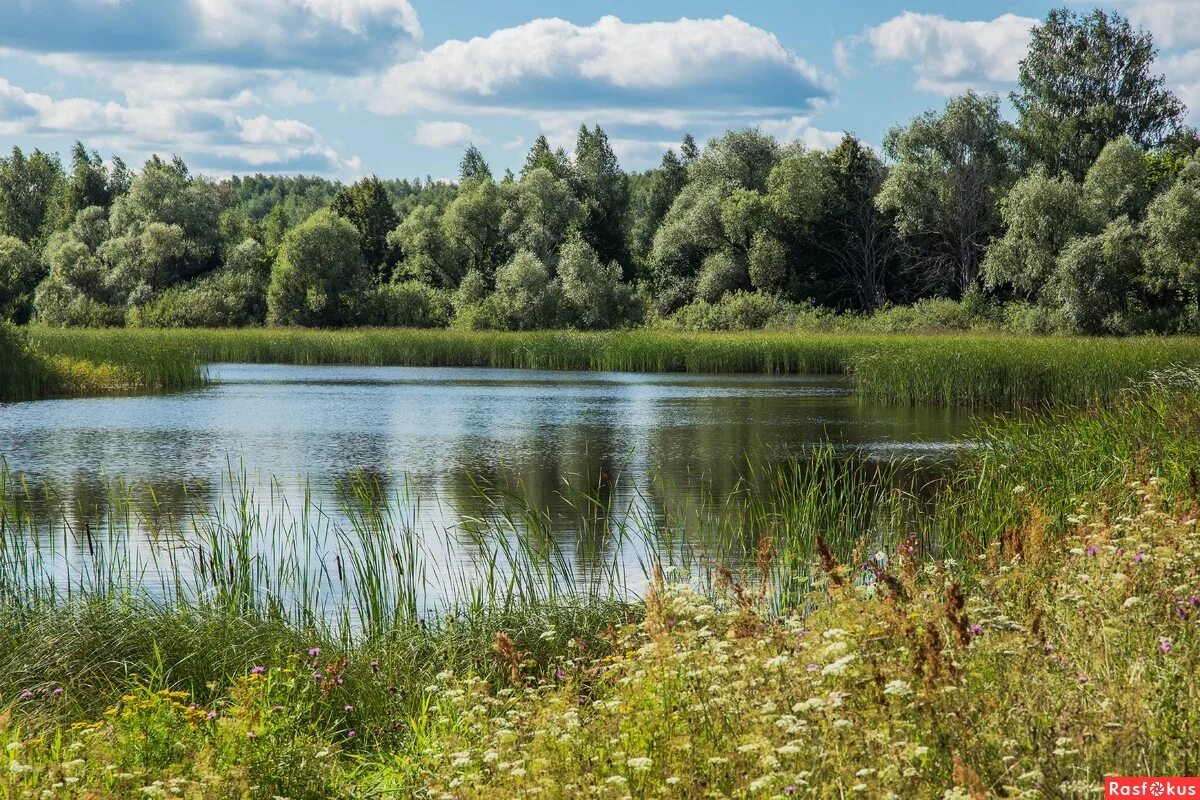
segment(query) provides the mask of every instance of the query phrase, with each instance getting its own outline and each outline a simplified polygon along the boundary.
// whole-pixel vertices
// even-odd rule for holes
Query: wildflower
[[[378,659],[372,659],[370,663],[370,668],[373,673],[378,673],[379,669]]]
[[[1140,598],[1136,596],[1131,596],[1123,603],[1123,607],[1127,609],[1132,607],[1140,603]]]
[[[977,624],[971,624],[968,628],[971,634],[977,635],[982,634],[984,629],[981,625]]]
[[[1087,547],[1087,556],[1096,556],[1099,552],[1099,548],[1094,545]]]
[[[626,765],[632,769],[641,771],[649,769],[652,765],[652,759],[648,757],[635,757],[627,760]]]
[[[1160,639],[1159,646],[1160,651],[1165,655],[1171,652],[1173,644],[1170,638],[1165,637]]]
[[[64,691],[62,687],[58,687],[53,690],[52,694],[57,697],[58,696],[62,695],[63,691]]]
[[[319,656],[321,651],[320,647],[315,646],[308,649],[308,655],[315,658]]]
[[[673,775],[666,778],[665,783],[672,786],[676,785],[681,782],[681,778]]]
[[[1014,494],[1021,495],[1025,493],[1028,489],[1022,484],[1015,486],[1012,490]]]
[[[1136,562],[1140,563],[1144,561],[1146,557],[1144,553],[1139,552],[1135,554],[1134,559]]]
[[[344,707],[344,712],[349,713],[353,712],[354,710],[354,706],[350,704],[346,704]]]
[[[883,691],[884,695],[899,696],[905,696],[912,693],[911,685],[906,681],[898,679],[889,682],[885,687]]]
[[[217,713],[214,711],[209,711],[206,716],[209,721],[217,719]]]
[[[356,737],[357,735],[356,730],[352,729],[347,732],[346,736],[348,739],[352,739]]]
[[[838,676],[845,673],[849,665],[855,658],[854,654],[848,654],[825,666],[821,671],[822,675]]]
[[[34,697],[34,693],[29,690],[24,690],[19,694],[20,699],[30,699]]]
[[[1079,683],[1083,684],[1089,682],[1089,678],[1085,673],[1080,673],[1076,678]]]
[[[613,775],[606,779],[606,783],[614,785],[623,785],[628,782],[625,777],[620,775]]]
[[[325,677],[320,673],[313,673],[312,677],[314,681],[321,682]]]
[[[250,669],[249,673],[252,675],[263,675],[266,671],[265,667],[261,666],[255,666]]]
[[[257,733],[253,731],[248,731],[247,734],[247,738],[252,739],[256,739],[257,737]]]
[[[564,671],[560,667],[556,672],[555,676],[557,680],[561,681],[565,679],[566,675]]]

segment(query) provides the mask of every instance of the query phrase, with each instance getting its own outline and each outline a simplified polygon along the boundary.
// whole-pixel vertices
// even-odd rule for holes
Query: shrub
[[[669,325],[680,329],[698,331],[747,330],[761,329],[771,320],[784,314],[792,308],[791,304],[774,295],[761,292],[735,291],[727,294],[714,303],[698,300],[680,309],[669,318]]]
[[[131,308],[126,317],[126,324],[132,327],[241,327],[262,323],[265,311],[265,286],[260,277],[253,273],[235,272],[227,268],[204,278],[169,289],[147,304]]]
[[[395,327],[428,328],[444,327],[449,324],[452,308],[450,293],[444,290],[439,290],[417,280],[410,280],[399,283],[389,283],[376,288],[370,295],[367,305],[367,320],[373,325]]]

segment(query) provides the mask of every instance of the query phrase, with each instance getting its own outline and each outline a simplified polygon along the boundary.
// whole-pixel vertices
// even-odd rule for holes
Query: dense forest
[[[150,158],[138,173],[77,143],[69,157],[17,148],[0,161],[0,317],[55,326],[383,325],[504,329],[599,328],[657,324],[693,329],[799,327],[834,319],[903,313],[934,317],[950,327],[980,321],[1025,332],[1200,331],[1200,136],[1184,124],[1186,109],[1155,71],[1152,37],[1116,13],[1056,10],[1035,30],[1006,116],[999,96],[967,92],[887,133],[879,153],[849,133],[829,152],[778,141],[757,129],[731,131],[700,146],[689,136],[644,174],[623,172],[602,128],[581,126],[572,155],[538,138],[518,174],[495,175],[474,145],[465,152],[457,183],[366,178],[348,186],[316,177],[252,176],[216,181],[192,174],[181,159]]]

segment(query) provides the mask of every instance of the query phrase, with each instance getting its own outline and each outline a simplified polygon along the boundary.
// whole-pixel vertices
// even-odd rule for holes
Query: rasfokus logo
[[[1105,800],[1113,798],[1200,798],[1200,777],[1111,777],[1105,779]]]

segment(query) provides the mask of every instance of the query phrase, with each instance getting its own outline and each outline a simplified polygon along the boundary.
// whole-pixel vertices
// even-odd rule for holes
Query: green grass
[[[489,367],[555,370],[595,370],[644,372],[849,374],[859,397],[885,403],[985,407],[1025,407],[1055,403],[1082,404],[1105,401],[1159,369],[1200,366],[1200,339],[1187,337],[1085,338],[1047,338],[981,335],[810,334],[756,332],[738,333],[680,333],[657,331],[586,332],[554,331],[519,333],[373,329],[326,331],[295,329],[183,330],[96,330],[32,328],[30,338],[39,352],[136,369],[153,386],[165,389],[192,387],[198,380],[196,364],[218,362]]]

